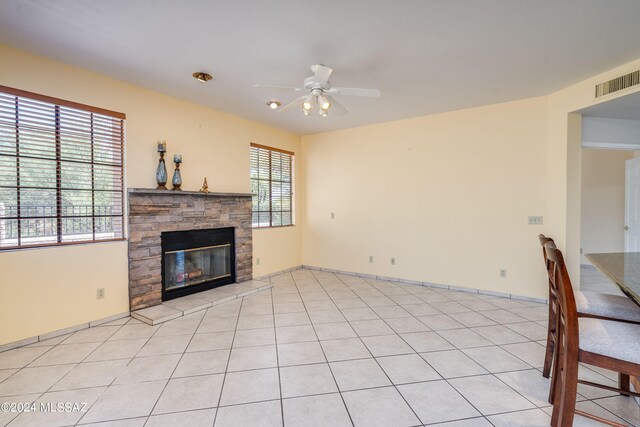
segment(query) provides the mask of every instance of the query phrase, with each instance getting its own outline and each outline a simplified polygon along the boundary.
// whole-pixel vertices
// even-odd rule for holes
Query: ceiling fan
[[[256,88],[280,89],[293,90],[299,92],[305,92],[305,94],[279,109],[280,112],[299,106],[305,115],[309,116],[317,105],[319,115],[326,117],[330,111],[334,112],[340,116],[348,112],[341,104],[336,101],[332,95],[338,95],[368,97],[379,97],[381,94],[380,90],[376,89],[348,88],[332,87],[330,83],[329,78],[333,70],[329,67],[319,64],[315,64],[310,67],[314,75],[305,79],[303,86],[299,88],[267,85],[255,85]]]

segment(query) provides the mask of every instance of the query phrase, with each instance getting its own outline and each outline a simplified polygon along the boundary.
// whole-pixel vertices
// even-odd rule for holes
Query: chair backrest
[[[542,247],[543,257],[545,264],[547,267],[549,270],[548,259],[544,245],[549,241],[553,242],[553,238],[549,238],[542,234],[539,234],[538,238]]]
[[[545,247],[547,256],[552,265],[553,272],[550,276],[550,283],[558,292],[560,318],[566,329],[565,334],[566,340],[574,341],[577,349],[578,331],[578,318],[575,297],[573,289],[561,251],[557,248],[553,242],[546,242]]]
[[[541,234],[538,235],[542,247],[543,257],[549,278],[549,282],[550,302],[553,296],[557,298],[557,293],[558,291],[551,279],[551,277],[553,274],[553,266],[551,261],[549,260],[545,246],[548,242],[552,244],[555,249],[555,243],[553,239]]]

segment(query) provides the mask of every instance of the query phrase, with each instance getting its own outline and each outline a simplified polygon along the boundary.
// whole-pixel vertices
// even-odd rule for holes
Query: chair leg
[[[542,375],[545,378],[549,378],[551,370],[553,359],[555,346],[555,322],[554,303],[550,300],[549,305],[548,327],[546,349]]]
[[[630,379],[628,374],[618,373],[619,379],[619,388],[624,391],[630,391]],[[623,394],[621,393],[621,395],[625,395]]]
[[[566,352],[564,358],[564,373],[561,399],[561,404],[558,427],[572,427],[575,414],[575,409],[577,393],[578,379],[578,371],[579,367],[578,363],[577,352],[573,358],[571,352]]]
[[[560,364],[558,360],[559,352],[558,348],[555,349],[554,355],[552,367],[553,367],[553,372],[551,376],[549,392],[548,398],[548,402],[553,405],[555,398],[558,385],[556,384],[561,377],[561,373]]]
[[[542,374],[544,378],[549,378],[552,365],[553,356],[554,352],[554,344],[551,336],[551,332],[549,332],[547,339],[546,349],[544,362]]]
[[[579,364],[579,353],[578,342],[572,337],[567,337],[562,322],[558,322],[554,374],[555,378],[553,382],[555,391],[551,426],[558,427],[572,427],[575,413],[575,408],[577,395]]]
[[[561,397],[563,380],[564,374],[561,360],[558,360],[562,357],[563,351],[563,347],[562,342],[558,342],[556,347],[554,356],[553,373],[551,377],[551,381],[549,397],[549,402],[553,404],[553,407],[551,419],[551,426],[555,427],[559,425],[558,422],[560,418],[561,406],[562,400],[554,396]],[[558,341],[562,341],[561,337]]]

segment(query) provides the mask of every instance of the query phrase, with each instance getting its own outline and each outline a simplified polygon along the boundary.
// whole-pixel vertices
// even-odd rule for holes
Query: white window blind
[[[279,149],[251,143],[250,159],[251,189],[253,194],[252,215],[253,227],[273,227],[293,225],[293,163],[294,153]]]
[[[0,86],[0,249],[9,249],[123,239],[123,138],[124,114]]]

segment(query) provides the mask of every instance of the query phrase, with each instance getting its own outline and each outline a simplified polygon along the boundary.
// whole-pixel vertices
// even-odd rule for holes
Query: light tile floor
[[[274,288],[154,326],[129,318],[0,354],[0,402],[20,404],[41,403],[81,403],[83,411],[57,412],[0,412],[0,426],[64,426],[68,425],[135,426],[404,426],[427,425],[468,427],[481,426],[547,426],[551,409],[547,403],[548,381],[541,377],[547,312],[546,304],[306,270],[299,270],[271,278]],[[640,408],[629,398],[580,386],[579,406],[627,425],[640,425]],[[582,367],[580,376],[613,385],[616,375],[610,372]],[[583,284],[601,284],[596,271],[584,271]],[[577,417],[575,426],[592,426],[596,423]]]

